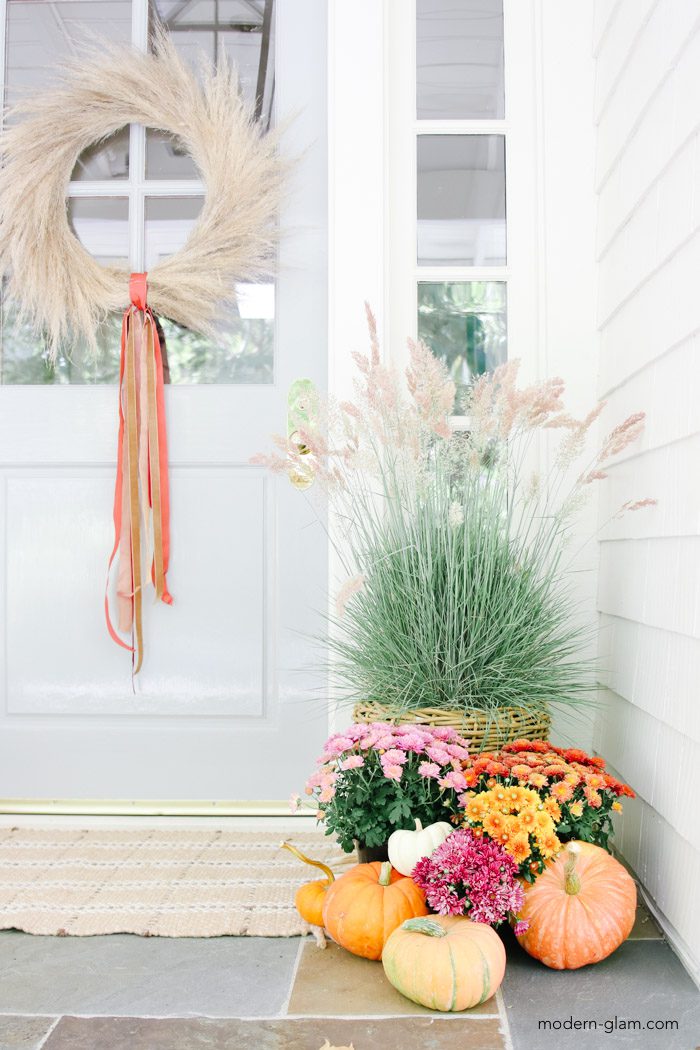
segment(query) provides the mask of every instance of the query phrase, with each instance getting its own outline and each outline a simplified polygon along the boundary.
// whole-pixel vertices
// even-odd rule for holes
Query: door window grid
[[[182,355],[182,361],[172,361],[171,378],[180,382],[217,382],[269,383],[273,382],[274,331],[274,285],[261,285],[262,295],[251,295],[255,286],[242,286],[240,317],[229,317],[215,346],[204,338],[164,320],[174,350]],[[70,215],[80,211],[79,201],[125,201],[128,209],[128,266],[137,273],[147,269],[147,215],[149,199],[177,201],[188,197],[192,203],[184,202],[188,218],[195,200],[200,207],[207,189],[198,174],[182,178],[147,178],[147,148],[152,130],[132,123],[128,129],[128,173],[106,179],[72,178],[67,190],[67,205]],[[3,308],[0,326],[0,383],[115,382],[118,374],[118,347],[109,354],[118,323],[107,322],[99,340],[103,361],[82,360],[79,350],[75,361],[60,356],[54,369],[46,361],[43,349],[27,327],[15,325],[13,312]],[[273,20],[274,0],[260,0],[243,5],[250,12],[246,32],[256,24],[262,33],[256,92],[267,92],[267,98],[256,94],[256,112],[269,126],[274,85],[269,43],[274,35]],[[172,31],[169,22],[184,12],[189,5],[169,0],[131,0],[131,43],[145,52],[155,19]],[[219,37],[227,31],[242,29],[236,21],[219,21],[220,0],[213,0],[212,37],[219,52],[224,45]],[[7,69],[7,17],[13,3],[21,4],[24,0],[0,0],[0,49]],[[45,3],[60,22],[60,1],[32,0],[37,7]],[[186,23],[177,25],[176,42],[180,45],[190,27]],[[1,87],[4,104],[6,76],[3,69]],[[201,33],[204,28],[199,22],[192,28]],[[88,9],[89,0],[80,0]]]
[[[489,103],[484,108],[494,114],[506,114],[495,118],[455,117],[450,113],[473,111],[466,88],[464,65],[456,75],[463,88],[462,102],[454,89],[444,104],[444,116],[423,118],[421,112],[437,110],[426,105],[426,74],[419,64],[425,51],[425,16],[430,7],[424,0],[415,0],[414,34],[411,96],[414,101],[412,132],[416,176],[413,196],[416,226],[415,261],[412,284],[418,333],[447,364],[457,385],[454,425],[467,426],[467,419],[460,413],[460,399],[471,375],[494,368],[507,358],[507,288],[508,278],[506,206],[508,142],[508,98],[504,100],[503,35],[503,0],[451,0],[441,7],[442,13],[459,20],[461,31],[470,33],[470,23],[481,32],[488,21],[492,57],[498,67],[487,74]],[[504,259],[493,265],[483,261],[482,252],[452,247],[455,255],[473,259],[452,264],[429,263],[422,248],[426,239],[419,226],[422,202],[420,159],[429,155],[431,144],[444,142],[444,136],[461,137],[461,152],[476,154],[481,146],[490,144],[490,158],[481,172],[471,172],[485,180],[499,167],[493,164],[493,156],[501,152],[503,185],[502,234],[493,225],[501,210],[491,206],[492,225],[485,240],[502,246]],[[461,188],[467,198],[463,178],[461,187],[455,185],[455,172],[448,172],[443,186],[437,185],[436,192],[454,193]],[[459,244],[460,233],[466,233],[466,225],[478,226],[479,209],[460,228],[453,221],[452,242]],[[435,197],[436,215],[450,214],[454,201],[446,207]],[[467,210],[479,201],[479,187],[474,185]],[[433,59],[439,58],[434,38],[429,41]],[[465,138],[479,138],[470,145]],[[460,153],[457,143],[452,153]],[[488,186],[481,194],[488,196]]]

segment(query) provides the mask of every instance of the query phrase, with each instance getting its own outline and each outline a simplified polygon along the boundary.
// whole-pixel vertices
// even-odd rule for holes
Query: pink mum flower
[[[340,769],[344,771],[364,767],[364,758],[360,755],[351,755],[341,763]]]
[[[345,751],[353,747],[354,742],[350,737],[343,735],[331,737],[326,744],[325,753],[332,757],[337,757]]]
[[[395,749],[388,750],[382,755],[380,760],[383,765],[403,765],[407,760],[407,755],[403,750]]]
[[[470,829],[456,830],[428,857],[422,858],[414,869],[412,878],[425,893],[427,903],[439,914],[467,915],[474,921],[495,925],[521,910],[524,900],[524,892],[517,879],[518,866],[501,845],[485,836],[476,837]]]
[[[426,752],[430,758],[442,766],[445,765],[449,765],[450,761],[450,756],[448,752],[440,747],[432,746],[426,747]]]
[[[465,776],[460,772],[452,770],[443,778],[439,780],[439,786],[446,788],[451,788],[457,791],[465,791],[468,785]]]
[[[452,741],[456,735],[454,730],[448,727],[433,727],[431,731],[433,739],[444,742]]]
[[[388,779],[400,781],[403,773],[403,766],[395,764],[393,765],[387,765],[383,766],[384,776]]]
[[[440,768],[436,763],[422,762],[419,767],[419,774],[424,777],[437,778],[440,774]]]

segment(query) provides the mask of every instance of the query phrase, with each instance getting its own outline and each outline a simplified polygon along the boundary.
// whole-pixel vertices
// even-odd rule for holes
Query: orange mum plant
[[[561,810],[553,798],[542,799],[536,791],[515,785],[498,784],[488,790],[477,792],[467,792],[465,796],[465,826],[470,827],[475,835],[487,835],[502,846],[518,865],[522,875],[530,881],[544,870],[545,863],[559,851],[561,843],[556,833],[556,823],[560,820]]]
[[[495,792],[501,792],[511,790],[515,799],[518,791],[524,791],[537,810],[533,796],[554,821],[557,840],[561,843],[571,840],[588,841],[607,849],[612,829],[612,814],[622,810],[621,797],[634,797],[634,790],[607,773],[602,757],[589,755],[581,749],[562,749],[546,741],[517,740],[496,752],[480,754],[465,762],[463,772],[469,790],[460,797],[468,819],[484,805],[479,801]],[[524,875],[533,877],[541,870],[535,858]],[[488,826],[483,822],[483,831],[490,835],[493,822]],[[502,827],[500,835],[511,832]],[[514,815],[514,810],[499,815]]]

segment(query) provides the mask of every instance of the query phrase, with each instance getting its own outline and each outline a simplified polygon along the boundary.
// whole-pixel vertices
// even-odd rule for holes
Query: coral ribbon
[[[116,643],[132,653],[133,673],[138,673],[143,663],[143,638],[142,609],[144,552],[157,599],[172,605],[167,583],[170,547],[169,496],[162,353],[154,316],[147,304],[147,274],[133,273],[130,280],[130,305],[125,311],[122,324],[119,393],[119,429],[113,518],[114,524],[114,544],[109,561],[105,599],[105,615],[109,634]],[[119,556],[117,575],[117,629],[113,624],[110,611],[109,594],[110,572],[118,552]],[[119,632],[132,634],[131,645],[119,636]]]

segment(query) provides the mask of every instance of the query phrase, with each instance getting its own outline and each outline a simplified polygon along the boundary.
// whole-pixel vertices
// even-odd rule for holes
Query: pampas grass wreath
[[[237,73],[225,58],[214,68],[203,60],[198,76],[182,59],[167,34],[156,35],[151,53],[107,43],[96,45],[88,56],[63,67],[56,85],[14,107],[0,139],[0,271],[6,279],[5,295],[17,305],[21,318],[46,336],[49,356],[54,360],[59,347],[84,339],[93,353],[97,353],[96,330],[110,313],[129,304],[129,270],[97,263],[79,242],[68,222],[66,196],[71,173],[81,152],[134,122],[177,136],[199,170],[206,189],[202,210],[182,249],[155,265],[148,275],[149,304],[154,311],[188,328],[209,335],[220,311],[234,300],[236,282],[252,282],[274,272],[277,234],[276,218],[286,166],[279,155],[277,133],[263,133],[239,94]]]

